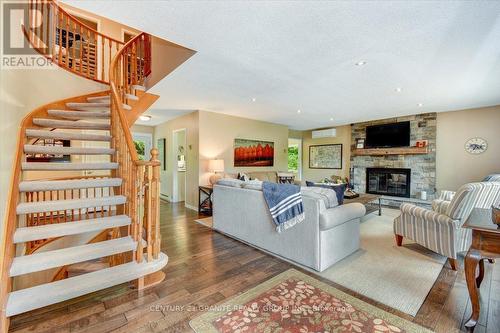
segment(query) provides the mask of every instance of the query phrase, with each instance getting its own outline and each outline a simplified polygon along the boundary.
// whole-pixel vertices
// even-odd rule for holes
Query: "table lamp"
[[[222,159],[211,159],[213,160],[209,160],[208,167],[209,171],[213,173],[215,173],[214,174],[210,176],[209,180],[210,184],[214,185],[218,180],[222,178],[222,174],[216,174],[219,172],[223,172],[224,170],[224,160]]]

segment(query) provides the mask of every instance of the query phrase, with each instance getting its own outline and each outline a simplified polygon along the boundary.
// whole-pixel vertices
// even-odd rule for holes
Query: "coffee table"
[[[378,215],[381,216],[381,197],[380,195],[370,194],[359,194],[359,196],[355,198],[350,199],[346,198],[344,198],[344,203],[360,203],[364,205],[366,209],[366,214],[364,215],[367,215],[373,212],[378,211]]]

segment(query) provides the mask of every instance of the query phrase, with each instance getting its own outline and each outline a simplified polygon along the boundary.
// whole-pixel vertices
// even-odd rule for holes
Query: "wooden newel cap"
[[[152,148],[150,152],[151,154],[151,161],[155,161],[159,159],[158,158],[159,152],[157,148]]]

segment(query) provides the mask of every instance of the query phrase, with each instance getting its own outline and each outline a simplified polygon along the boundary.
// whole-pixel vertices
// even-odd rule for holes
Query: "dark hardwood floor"
[[[141,292],[134,290],[128,283],[14,317],[11,322],[10,332],[58,332],[190,332],[189,320],[199,314],[204,307],[218,303],[247,290],[272,277],[294,266],[213,231],[195,222],[198,217],[196,212],[186,209],[180,204],[161,203],[162,249],[170,258],[165,270],[166,280],[160,284]],[[345,288],[315,276],[319,279],[381,308],[439,332],[460,332],[470,313],[470,305],[466,286],[462,260],[461,259],[458,273],[445,266],[429,295],[415,318],[365,298]],[[500,333],[500,264],[486,264],[486,272],[481,291],[481,315],[476,332]]]

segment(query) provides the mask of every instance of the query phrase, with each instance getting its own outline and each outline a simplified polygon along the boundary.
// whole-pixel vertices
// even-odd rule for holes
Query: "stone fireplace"
[[[410,197],[411,169],[403,168],[366,168],[366,193],[385,195],[403,197]]]
[[[365,131],[367,126],[406,121],[410,121],[410,146],[415,146],[417,140],[427,140],[428,151],[426,154],[374,155],[359,155],[351,154],[350,162],[351,166],[350,178],[355,191],[361,193],[365,193],[369,187],[367,173],[367,168],[390,169],[403,169],[410,170],[408,180],[410,183],[409,194],[405,190],[404,196],[418,198],[421,192],[426,191],[428,199],[432,199],[435,194],[436,178],[436,113],[423,114],[386,119],[361,123],[356,123],[351,126],[351,152],[356,149],[356,140],[366,138]],[[380,177],[379,189],[384,188],[383,177]],[[396,194],[383,194],[386,195],[392,195],[396,196]]]

